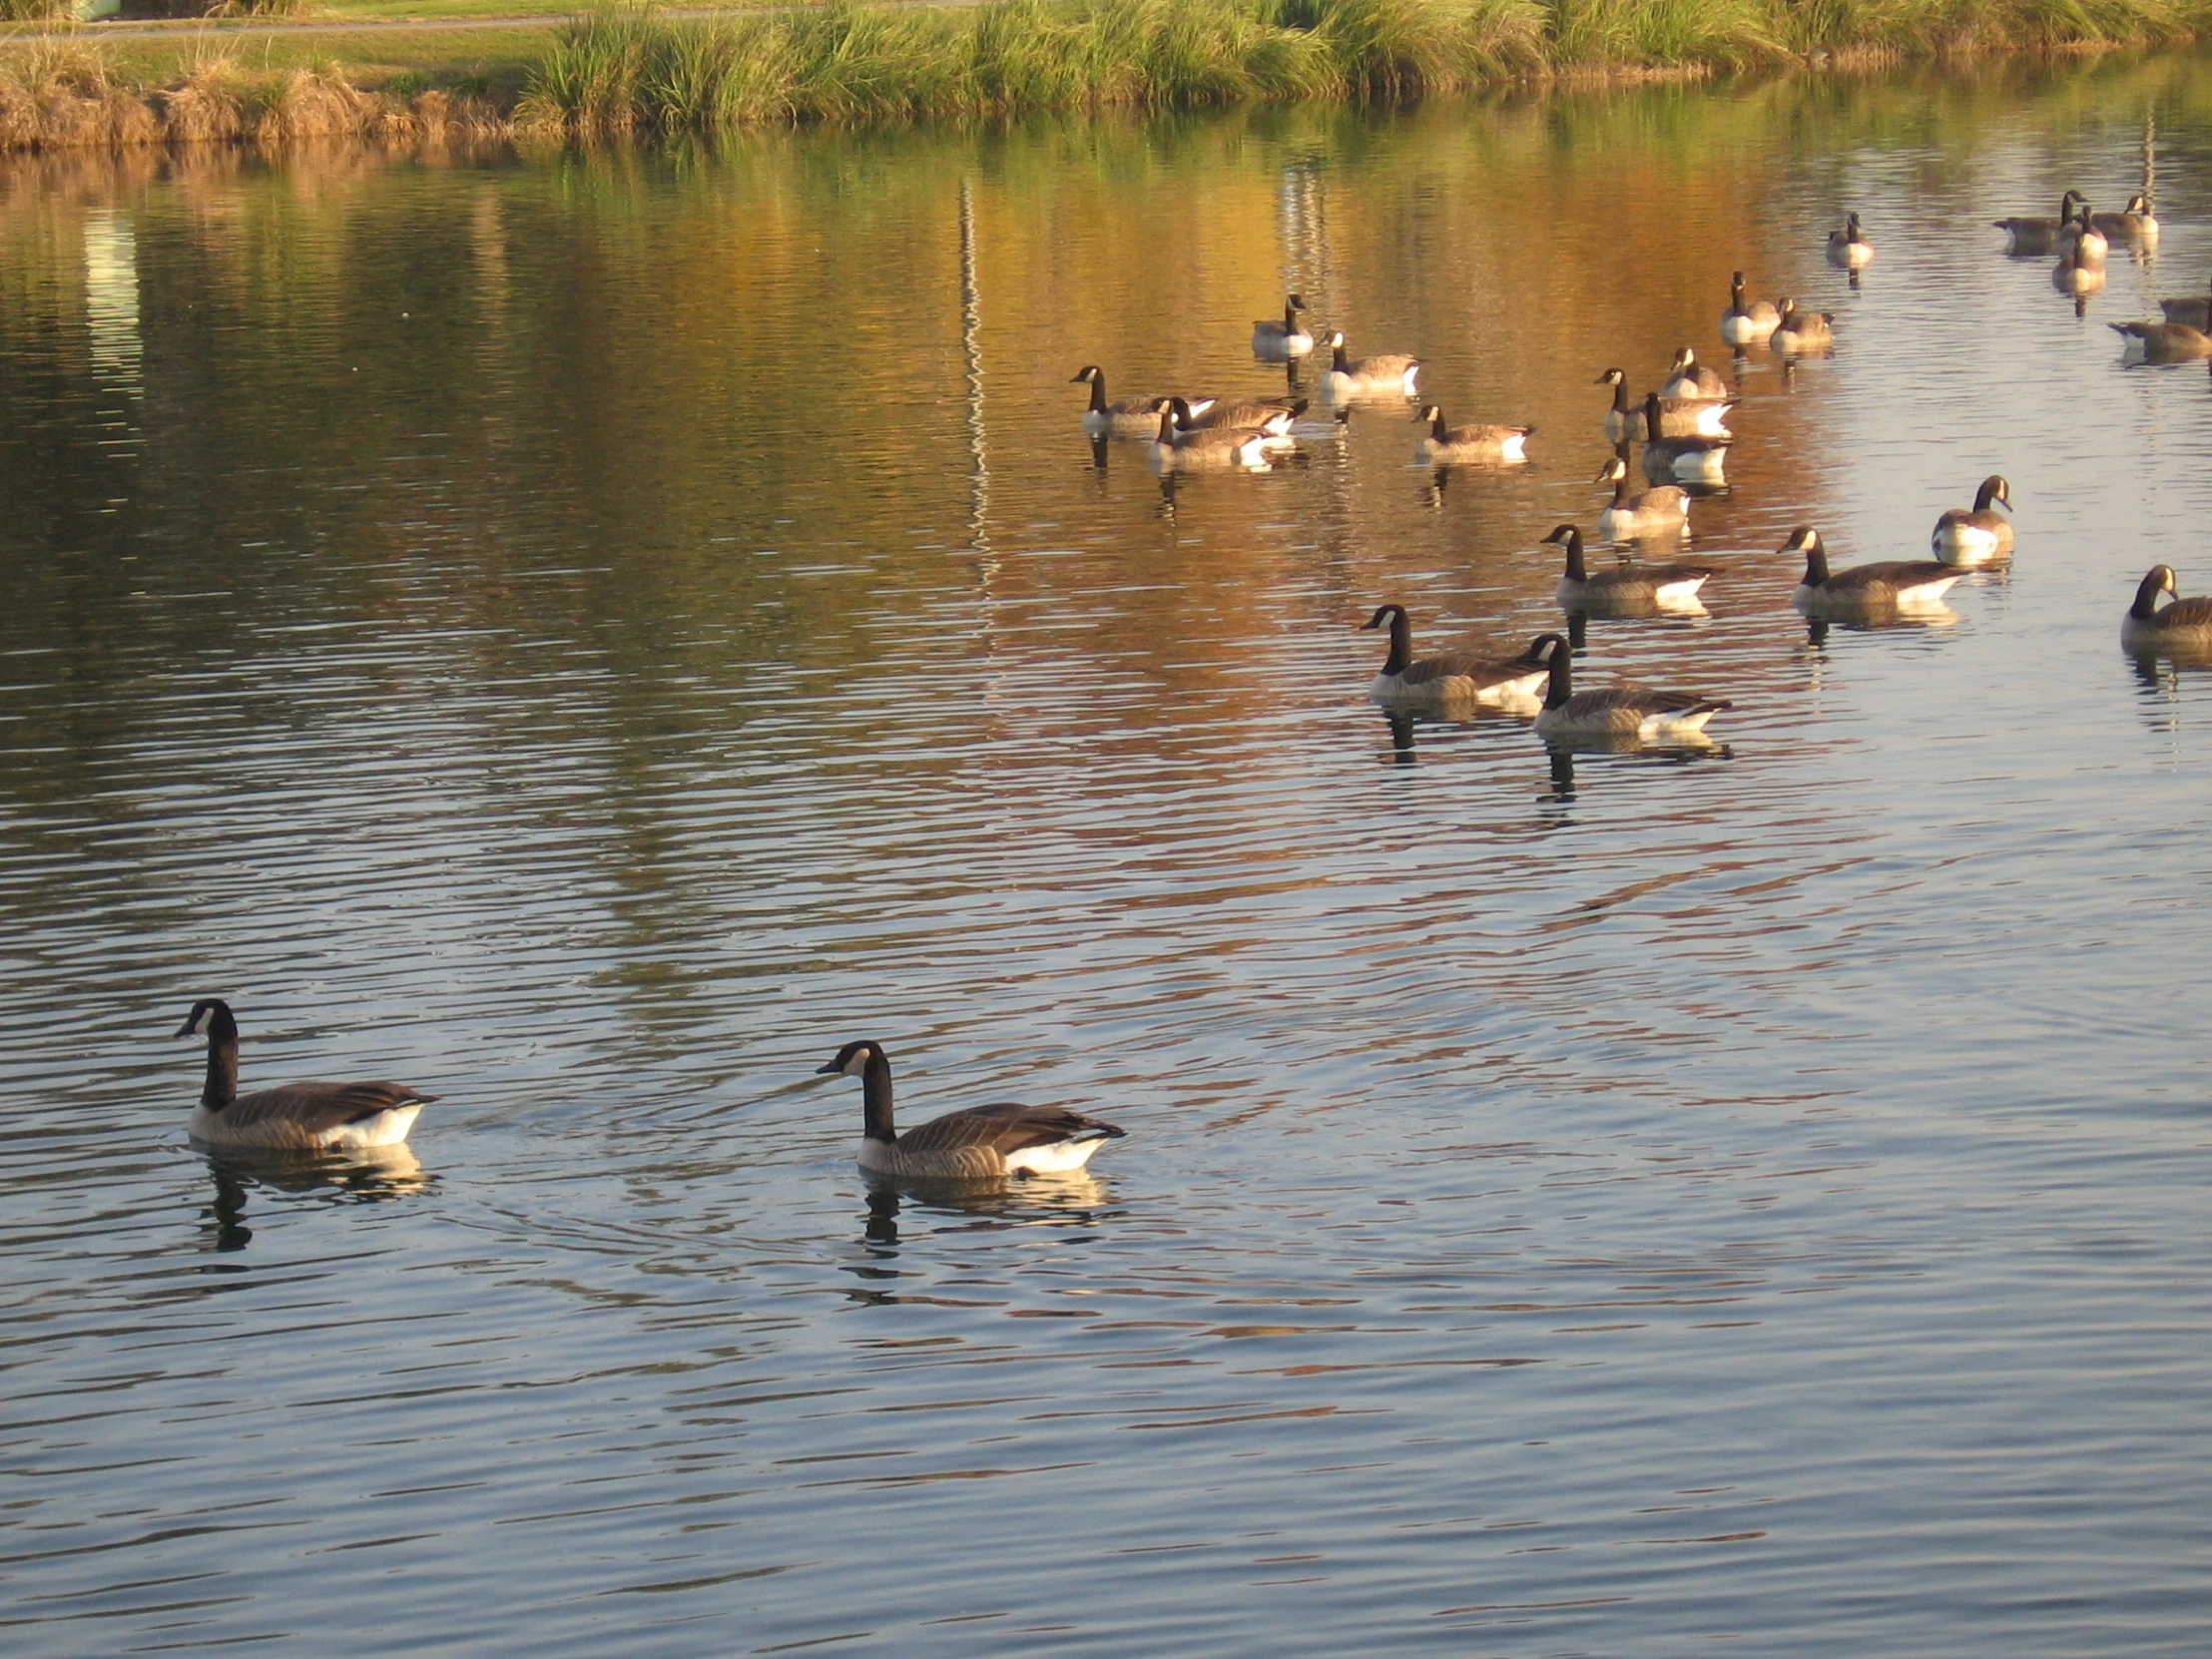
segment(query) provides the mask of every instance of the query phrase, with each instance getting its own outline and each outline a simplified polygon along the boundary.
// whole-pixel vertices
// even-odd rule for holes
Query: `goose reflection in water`
[[[1869,633],[1895,631],[1922,631],[1934,636],[1956,625],[1960,619],[1959,614],[1945,605],[1932,609],[1850,619],[1807,619],[1807,641],[1810,648],[1820,650],[1827,646],[1832,630],[1840,629],[1848,633]]]
[[[997,1231],[1021,1227],[1066,1227],[1090,1225],[1112,1216],[1110,1192],[1098,1178],[1084,1170],[1052,1175],[1031,1175],[988,1186],[953,1180],[877,1179],[869,1181],[862,1238],[875,1258],[895,1255],[901,1242],[898,1221],[902,1208],[909,1208],[918,1216],[961,1222],[958,1231]]]
[[[203,1213],[205,1248],[221,1254],[243,1250],[255,1234],[244,1218],[251,1195],[256,1191],[284,1194],[332,1206],[391,1202],[429,1192],[437,1180],[403,1144],[338,1155],[202,1150],[215,1190],[213,1203]]]

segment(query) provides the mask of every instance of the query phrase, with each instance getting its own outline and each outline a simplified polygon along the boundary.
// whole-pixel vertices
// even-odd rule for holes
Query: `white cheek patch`
[[[202,1010],[194,1015],[188,1027],[188,1035],[202,1035],[206,1033],[210,1015],[208,1010]]]

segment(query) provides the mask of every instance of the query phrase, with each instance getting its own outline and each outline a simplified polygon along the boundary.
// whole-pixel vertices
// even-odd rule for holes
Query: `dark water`
[[[2212,591],[2212,383],[2201,366],[2125,370],[2107,328],[2212,272],[2212,78],[2176,60],[1884,82],[1516,97],[1373,118],[1305,110],[943,136],[760,138],[714,153],[13,162],[0,177],[0,932],[7,1333],[0,1397],[0,1644],[22,1655],[248,1647],[356,1652],[1089,1654],[2197,1653],[2212,1609],[2212,1148],[2205,1077],[2212,675],[2120,654],[2118,617],[2154,559]],[[1596,514],[1602,367],[1646,383],[1685,339],[1726,363],[1714,326],[1732,267],[1839,315],[1832,361],[1744,360],[1731,493],[1694,509],[1708,617],[1591,623],[1580,668],[1732,696],[1708,751],[1555,757],[1512,717],[1391,730],[1364,698],[1381,649],[1353,626],[1393,597],[1432,643],[1555,627],[1550,525]],[[1531,466],[1437,478],[1413,467],[1406,410],[1369,405],[1270,472],[1157,480],[1136,443],[1093,457],[1067,375],[1095,360],[1114,384],[1280,390],[1245,340],[1292,286],[1363,349],[1412,349],[1452,417],[1535,421]],[[908,1117],[1000,1097],[1061,1100],[1124,1124],[1089,1181],[871,1196],[855,1172],[856,1089],[810,1073],[852,1036],[889,1045]],[[169,1035],[198,994],[239,1005],[248,1080],[391,1075],[437,1093],[405,1159],[285,1170],[215,1162],[184,1139],[200,1060]],[[1936,624],[1808,638],[1775,547],[1808,521],[1848,560],[1924,556],[1930,524],[1991,470],[2014,482],[2017,564],[1963,582]],[[1984,222],[2080,188],[2111,209],[2142,181],[2148,136],[2165,240],[2076,314]],[[1857,292],[1819,250],[1851,206],[1882,252]]]

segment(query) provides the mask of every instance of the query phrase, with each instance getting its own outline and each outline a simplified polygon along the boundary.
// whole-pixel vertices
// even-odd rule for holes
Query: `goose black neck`
[[[1447,440],[1449,430],[1444,415],[1439,405],[1431,418],[1431,436],[1435,441],[1442,442]]]
[[[1340,338],[1333,348],[1333,369],[1337,372],[1349,372],[1347,348]]]
[[[1988,511],[1997,497],[2000,486],[1997,478],[1991,478],[1984,481],[1977,492],[1974,511],[1978,513]]]
[[[1173,445],[1176,428],[1176,418],[1173,403],[1164,403],[1160,410],[1160,424],[1155,441],[1162,444]]]
[[[1565,704],[1573,695],[1571,661],[1571,651],[1566,641],[1554,638],[1549,657],[1549,677],[1544,704],[1545,709],[1556,709]]]
[[[1286,300],[1284,315],[1284,328],[1286,336],[1296,335],[1300,330],[1297,321],[1297,312],[1299,308],[1294,295]]]
[[[1625,374],[1613,382],[1613,412],[1624,415],[1630,412],[1631,404]]]
[[[887,1060],[879,1048],[871,1050],[862,1070],[864,1127],[864,1138],[887,1143],[895,1142],[896,1136],[893,1124],[891,1071]]]
[[[1744,299],[1746,283],[1743,274],[1737,273],[1732,276],[1731,291],[1732,295],[1731,311],[1735,314],[1742,314],[1745,309]]]
[[[1382,673],[1391,676],[1401,675],[1410,663],[1410,631],[1409,620],[1403,606],[1389,606],[1389,643],[1388,654]]]
[[[2130,608],[2129,616],[2140,621],[2151,621],[2155,616],[2157,599],[2163,591],[2164,567],[2154,567],[2141,581],[2134,601]]]
[[[1816,587],[1826,583],[1830,576],[1830,569],[1825,549],[1816,543],[1806,550],[1807,564],[1804,585]]]
[[[1583,543],[1578,529],[1570,529],[1565,540],[1566,560],[1565,575],[1568,580],[1579,583],[1586,580]]]
[[[209,1045],[206,1078],[201,1103],[209,1112],[218,1112],[230,1105],[237,1096],[239,1058],[237,1024],[228,1010],[218,1008],[211,1016],[209,1024]]]
[[[1614,493],[1611,505],[1615,510],[1627,506],[1630,490],[1630,477],[1624,466],[1614,480]]]
[[[1090,393],[1089,409],[1093,412],[1105,412],[1108,408],[1103,375],[1095,373],[1089,377]]]

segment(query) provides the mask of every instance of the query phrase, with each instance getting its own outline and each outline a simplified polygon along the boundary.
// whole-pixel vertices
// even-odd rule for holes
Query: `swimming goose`
[[[1298,316],[1307,307],[1301,295],[1294,293],[1287,296],[1283,319],[1260,319],[1253,324],[1252,349],[1256,357],[1268,360],[1285,360],[1310,353],[1315,345],[1314,337]]]
[[[1626,564],[1593,575],[1586,568],[1582,535],[1574,524],[1560,524],[1538,545],[1559,545],[1565,548],[1565,570],[1554,596],[1563,609],[1601,615],[1632,614],[1655,608],[1700,609],[1697,592],[1713,573],[1709,568],[1695,566]]]
[[[2155,323],[2137,322],[2107,324],[2124,337],[2123,355],[2148,363],[2187,361],[2212,356],[2212,338],[2200,327],[2170,321]]]
[[[1194,416],[1184,398],[1172,397],[1167,401],[1175,413],[1178,442],[1191,431],[1213,428],[1258,428],[1287,446],[1295,420],[1311,406],[1306,399],[1281,398],[1223,403],[1218,402]]]
[[[2178,598],[2176,572],[2169,566],[2161,564],[2153,566],[2143,579],[2122,626],[2121,643],[2130,653],[2147,654],[2163,649],[2193,651],[2212,650],[2212,597]],[[2162,611],[2156,607],[2161,593],[2176,596]]]
[[[2052,283],[2061,291],[2081,295],[2101,289],[2107,280],[2101,238],[2090,233],[2079,235],[2061,254],[2053,268]],[[2081,220],[2086,221],[2088,211],[2085,205],[2081,211]]]
[[[1402,605],[1387,603],[1380,606],[1362,631],[1389,628],[1389,648],[1385,663],[1371,686],[1371,700],[1385,707],[1414,709],[1474,703],[1501,706],[1533,700],[1545,682],[1544,641],[1554,636],[1539,636],[1526,653],[1516,658],[1486,658],[1462,651],[1413,660],[1408,616]]]
[[[1071,378],[1071,383],[1087,382],[1090,387],[1090,402],[1083,418],[1085,431],[1095,436],[1147,437],[1157,428],[1157,417],[1166,400],[1158,396],[1131,398],[1110,402],[1106,399],[1104,371],[1096,365],[1087,365]],[[1203,412],[1215,402],[1211,397],[1186,399],[1193,412]]]
[[[1609,540],[1620,541],[1646,536],[1686,533],[1690,497],[1681,487],[1669,484],[1630,494],[1629,470],[1625,460],[1616,455],[1599,474],[1596,482],[1610,482],[1615,490],[1611,503],[1600,512],[1597,521],[1598,535]]]
[[[1782,299],[1782,318],[1770,341],[1772,349],[1786,356],[1804,355],[1828,351],[1834,347],[1833,313],[1800,309],[1792,297]]]
[[[1698,363],[1694,349],[1685,344],[1678,351],[1670,367],[1668,378],[1663,382],[1660,394],[1663,398],[1700,399],[1726,398],[1732,395],[1725,379],[1718,371]]]
[[[1154,440],[1148,453],[1157,470],[1208,465],[1233,465],[1265,467],[1268,450],[1291,441],[1258,427],[1180,429],[1176,424],[1175,400],[1169,400],[1161,410]]]
[[[1745,302],[1746,276],[1739,271],[1732,275],[1731,302],[1720,318],[1720,332],[1724,342],[1734,346],[1756,343],[1771,334],[1780,322],[1780,311],[1773,302],[1763,299]]]
[[[1428,424],[1430,431],[1416,447],[1415,459],[1419,464],[1440,465],[1469,462],[1525,462],[1525,441],[1535,430],[1531,425],[1471,424],[1448,428],[1438,405],[1427,405],[1415,419]]]
[[[2075,218],[2071,225],[2061,229],[2058,241],[2058,252],[2063,255],[2078,248],[2084,249],[2090,258],[2101,264],[2109,253],[2109,239],[2097,226],[2088,204],[2077,197]]]
[[[1942,513],[1933,531],[1931,545],[1938,560],[1951,566],[1975,566],[2009,559],[2014,543],[2007,481],[2000,475],[1991,475],[1980,483],[1972,509],[1951,508]],[[1995,510],[1999,502],[2006,510]]]
[[[1802,552],[1807,559],[1806,572],[1792,599],[1796,609],[1810,617],[1852,619],[1903,611],[1938,609],[1943,595],[1960,577],[1961,571],[1943,564],[1924,561],[1875,562],[1832,572],[1819,533],[1809,526],[1798,528],[1779,552]]]
[[[1728,436],[1690,436],[1647,439],[1643,454],[1643,469],[1646,479],[1657,486],[1674,479],[1715,485],[1725,482],[1725,462],[1731,440]],[[1654,425],[1665,428],[1663,400],[1655,393],[1646,395],[1645,424],[1647,432]]]
[[[1661,435],[1667,437],[1690,436],[1732,436],[1724,421],[1739,399],[1732,397],[1706,397],[1670,398],[1661,396]],[[1605,417],[1605,433],[1611,441],[1642,440],[1649,436],[1645,403],[1631,403],[1624,371],[1617,367],[1606,370],[1595,382],[1613,387],[1613,401]]]
[[[1691,737],[1699,733],[1712,716],[1733,706],[1728,700],[1704,699],[1691,692],[1655,690],[1625,685],[1598,691],[1573,692],[1570,650],[1565,640],[1553,634],[1548,654],[1548,680],[1543,710],[1535,719],[1534,729],[1540,736],[1657,739]]]
[[[1321,378],[1324,397],[1333,401],[1394,393],[1413,396],[1420,359],[1404,354],[1378,354],[1354,360],[1348,358],[1342,332],[1332,332],[1327,341],[1334,354],[1332,368]]]
[[[951,1179],[995,1179],[1008,1175],[1065,1173],[1081,1169],[1105,1141],[1126,1135],[1118,1126],[1059,1107],[991,1104],[950,1112],[899,1135],[893,1127],[891,1069],[881,1043],[858,1041],[845,1044],[816,1075],[853,1075],[862,1078],[864,1134],[857,1160],[863,1170],[883,1175]]]
[[[2116,214],[2095,214],[2091,216],[2092,228],[2111,241],[2125,242],[2132,246],[2154,248],[2159,238],[2159,227],[2146,196],[2139,193],[2130,197],[2123,212]]]
[[[238,1027],[230,1006],[220,998],[197,1001],[177,1037],[204,1036],[208,1039],[208,1066],[202,1097],[188,1127],[192,1138],[212,1145],[275,1150],[345,1151],[402,1144],[422,1107],[438,1098],[399,1084],[381,1081],[350,1083],[307,1081],[238,1095]]]
[[[1854,272],[1861,270],[1873,262],[1876,250],[1864,238],[1859,213],[1848,214],[1845,230],[1829,234],[1826,249],[1829,264]]]
[[[2165,322],[2183,324],[2204,331],[2212,331],[2212,293],[2159,301]]]
[[[2005,232],[2008,238],[2007,253],[2011,255],[2048,255],[2055,251],[2059,239],[2071,227],[2075,210],[2081,200],[2078,193],[2069,189],[2062,196],[2058,215],[2054,218],[2020,216],[1992,222],[1994,227]]]

